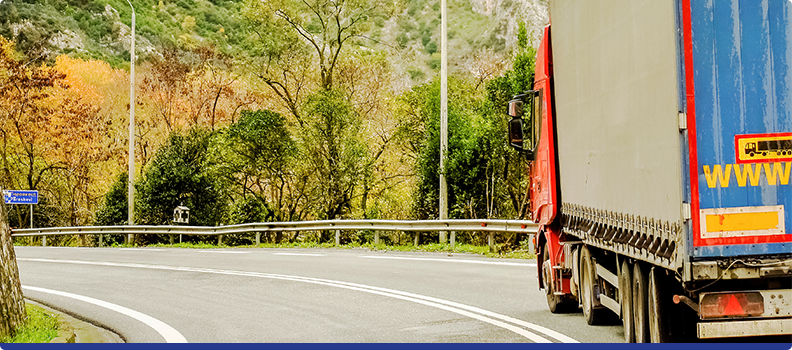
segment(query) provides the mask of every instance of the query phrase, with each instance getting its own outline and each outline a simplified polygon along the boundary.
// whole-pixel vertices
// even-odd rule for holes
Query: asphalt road
[[[580,313],[557,315],[548,312],[544,294],[537,287],[535,260],[493,259],[463,254],[386,252],[357,249],[151,249],[15,247],[24,294],[28,297],[114,330],[129,342],[553,342],[623,342],[622,326],[588,326]]]

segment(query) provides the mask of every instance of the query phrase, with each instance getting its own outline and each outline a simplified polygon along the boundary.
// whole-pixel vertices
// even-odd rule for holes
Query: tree
[[[23,325],[27,316],[21,286],[16,259],[11,236],[11,231],[7,219],[4,203],[0,203],[0,338],[14,335],[19,327]]]
[[[448,117],[449,134],[446,176],[448,181],[450,217],[455,218],[499,218],[516,216],[517,209],[509,199],[504,181],[504,158],[509,150],[505,140],[505,127],[503,111],[492,107],[483,91],[474,89],[473,83],[452,77],[449,81],[449,104]],[[414,170],[416,177],[412,208],[413,218],[427,220],[438,216],[439,164],[439,78],[433,82],[415,87],[401,97],[398,112],[401,116],[398,137],[406,152],[414,157]]]
[[[217,180],[217,176],[210,172],[211,168],[207,163],[212,133],[201,128],[194,128],[182,133],[172,133],[168,141],[155,155],[140,181],[135,184],[137,194],[135,206],[141,224],[157,225],[170,224],[174,208],[182,204],[190,208],[190,225],[214,226],[219,224],[227,204],[225,190]]]
[[[315,212],[319,219],[335,219],[351,211],[352,200],[362,175],[362,165],[365,161],[365,148],[358,138],[360,127],[360,119],[353,107],[339,90],[317,92],[309,98],[305,107],[306,122],[300,133],[302,156],[314,173],[311,179],[313,187],[312,201],[316,206]]]
[[[517,47],[515,51],[511,69],[502,76],[489,80],[486,84],[487,95],[486,112],[495,123],[499,124],[498,128],[503,139],[502,146],[494,148],[498,152],[499,166],[503,168],[499,173],[517,217],[522,218],[527,215],[527,188],[525,159],[523,155],[510,149],[506,144],[505,136],[507,128],[507,120],[504,115],[508,102],[513,96],[531,89],[533,85],[536,53],[535,49],[529,46],[527,32],[525,24],[521,22],[518,27]],[[529,123],[527,123],[525,133],[527,134],[531,132]]]
[[[266,205],[270,211],[267,215],[278,221],[300,220],[305,216],[303,209],[310,183],[304,179],[309,176],[309,170],[299,166],[297,144],[286,125],[284,117],[276,112],[261,111],[242,111],[239,121],[220,131],[212,150],[212,161],[218,168],[217,173],[223,177],[237,197],[246,202],[248,206]],[[232,216],[239,217],[232,211]],[[249,198],[256,198],[256,202]]]
[[[363,38],[363,34],[369,30],[374,17],[384,14],[393,3],[379,0],[329,0],[305,1],[275,0],[277,1],[247,1],[244,12],[245,18],[249,21],[252,34],[249,44],[253,50],[251,60],[255,62],[255,73],[284,102],[285,106],[298,120],[302,124],[299,113],[302,98],[311,92],[304,91],[312,88],[312,84],[323,90],[331,90],[336,87],[334,80],[338,66],[345,50],[356,38]],[[313,72],[312,65],[318,68]],[[317,74],[314,80],[311,74]]]
[[[124,172],[119,174],[109,190],[104,196],[103,202],[95,214],[93,224],[97,226],[122,225],[127,224],[128,214],[128,173]]]
[[[50,216],[59,217],[62,225],[75,225],[90,217],[90,207],[94,197],[89,191],[92,163],[107,158],[107,153],[101,143],[104,127],[98,112],[99,108],[90,99],[96,93],[74,81],[56,67],[40,66],[31,61],[25,62],[16,60],[12,45],[0,37],[0,139],[0,184],[6,188],[39,190],[47,195],[49,203],[55,204],[56,208],[41,206],[58,212]]]

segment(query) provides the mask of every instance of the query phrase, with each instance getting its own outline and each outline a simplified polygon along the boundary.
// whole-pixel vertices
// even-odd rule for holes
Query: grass
[[[48,313],[42,308],[28,304],[26,304],[27,318],[25,325],[19,329],[13,337],[7,337],[0,339],[0,343],[47,343],[58,336],[59,321],[57,316]]]
[[[282,243],[278,244],[270,243],[264,243],[257,245],[249,245],[233,246],[199,243],[154,244],[147,247],[165,247],[199,249],[234,248],[329,248],[352,249],[366,249],[378,251],[424,252],[470,253],[495,258],[522,259],[532,259],[536,256],[523,249],[506,252],[490,251],[489,246],[478,246],[466,244],[456,244],[453,250],[449,244],[444,244],[434,243],[416,246],[412,245],[391,245],[367,243],[362,244],[358,243],[343,244],[336,247],[333,243],[299,242],[293,243]]]

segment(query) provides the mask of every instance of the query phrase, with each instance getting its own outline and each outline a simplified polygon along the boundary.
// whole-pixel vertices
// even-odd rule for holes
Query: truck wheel
[[[648,298],[649,330],[649,337],[652,343],[663,343],[671,341],[669,331],[669,327],[666,322],[666,312],[671,305],[668,303],[671,299],[666,291],[668,290],[661,279],[663,277],[657,268],[652,268],[649,274]]]
[[[647,292],[648,288],[647,283],[648,278],[642,263],[637,261],[633,264],[632,281],[632,296],[634,335],[634,339],[636,343],[645,343],[649,341],[648,311],[647,308]]]
[[[594,265],[592,261],[590,252],[587,246],[583,246],[581,254],[580,268],[581,279],[581,298],[584,317],[589,325],[595,325],[602,324],[604,314],[607,310],[600,308],[599,309],[595,308],[595,287],[598,291],[599,287],[596,283],[596,275]]]
[[[633,305],[632,276],[632,270],[630,264],[628,263],[628,259],[624,259],[621,265],[619,277],[619,288],[620,302],[622,313],[622,319],[626,344],[635,342],[635,335]]]
[[[550,262],[549,253],[549,249],[546,245],[543,250],[543,259],[542,272],[544,288],[546,293],[548,307],[551,313],[566,313],[572,311],[577,307],[577,303],[574,303],[564,296],[559,295],[555,295],[555,290],[551,274],[553,270]]]

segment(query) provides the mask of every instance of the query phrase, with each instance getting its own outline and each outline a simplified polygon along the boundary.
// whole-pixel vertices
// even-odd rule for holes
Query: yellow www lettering
[[[735,163],[734,168],[735,177],[739,186],[745,188],[747,180],[751,180],[750,181],[751,186],[758,186],[761,173],[761,167],[754,168],[753,164],[745,164],[740,170],[740,165],[736,164]]]
[[[715,188],[717,184],[716,182],[719,180],[721,187],[729,187],[730,176],[732,168],[732,164],[726,164],[724,172],[720,164],[716,164],[710,169],[709,165],[704,165],[703,168],[708,187],[711,188]]]
[[[770,163],[765,163],[763,164],[765,172],[769,185],[776,185],[777,179],[781,185],[785,185],[789,184],[790,176],[790,170],[792,167],[792,162],[787,162],[785,163],[773,163],[772,172],[771,170]]]

